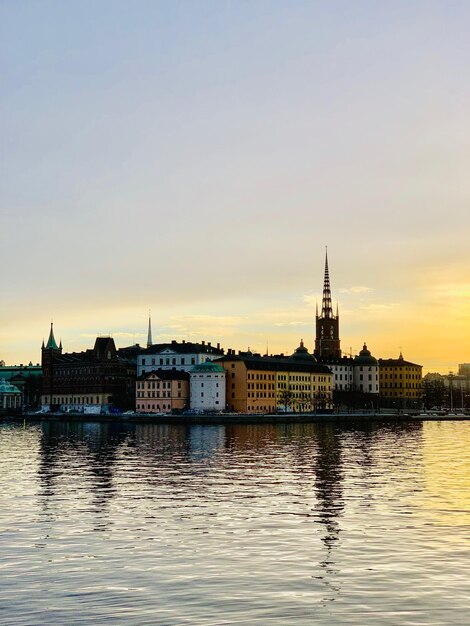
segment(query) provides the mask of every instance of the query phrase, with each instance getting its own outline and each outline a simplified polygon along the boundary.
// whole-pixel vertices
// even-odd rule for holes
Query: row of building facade
[[[338,306],[333,313],[328,262],[326,255],[321,311],[316,310],[314,350],[311,354],[302,342],[292,355],[264,355],[221,348],[220,343],[175,341],[153,344],[150,317],[146,348],[137,345],[118,349],[111,337],[98,337],[92,349],[76,353],[64,353],[62,343],[57,344],[52,323],[47,343],[42,344],[40,405],[44,408],[91,412],[119,410],[134,410],[147,413],[167,413],[192,409],[196,411],[230,411],[248,413],[269,413],[281,410],[307,411],[332,409],[335,405],[352,408],[385,406],[391,408],[419,408],[422,395],[422,366],[405,360],[401,354],[397,359],[376,359],[365,344],[356,357],[341,355]]]

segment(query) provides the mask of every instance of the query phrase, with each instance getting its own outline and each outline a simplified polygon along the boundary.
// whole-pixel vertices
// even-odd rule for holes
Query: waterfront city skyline
[[[3,298],[0,313],[0,358],[10,363],[40,362],[40,347],[52,319],[67,352],[90,348],[97,334],[111,334],[119,346],[146,342],[148,309],[152,310],[154,343],[181,339],[218,342],[225,348],[292,353],[301,338],[312,353],[315,333],[315,305],[322,298],[324,250],[328,244],[333,303],[339,302],[342,353],[359,352],[365,339],[376,358],[397,357],[400,352],[429,371],[445,372],[470,359],[470,263],[468,253],[470,183],[466,174],[470,144],[467,115],[470,87],[467,82],[469,6],[462,4],[384,2],[280,3],[126,3],[74,4],[18,2],[0,7],[3,79],[1,233]]]

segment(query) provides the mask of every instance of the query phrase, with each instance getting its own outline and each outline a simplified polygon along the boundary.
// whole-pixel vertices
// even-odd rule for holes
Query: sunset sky
[[[148,308],[152,310],[154,342],[176,339],[219,341],[226,348],[292,352],[302,339],[313,350],[315,302],[321,300],[325,248],[328,244],[333,299],[339,301],[342,350],[357,352],[365,339],[375,357],[403,356],[430,371],[455,371],[458,363],[470,362],[470,3],[465,1],[222,1],[28,1],[0,2],[1,117],[0,230],[2,293],[0,312],[0,358],[11,364],[40,361],[40,346],[52,320],[66,352],[90,348],[97,334],[112,334],[118,347],[146,340]]]

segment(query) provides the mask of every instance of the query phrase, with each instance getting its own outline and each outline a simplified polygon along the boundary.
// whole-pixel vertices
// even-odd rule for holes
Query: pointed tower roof
[[[148,330],[147,344],[147,348],[150,348],[153,344],[152,336],[151,319],[151,311],[149,310]]]
[[[331,295],[328,261],[327,250],[326,247],[325,257],[325,262],[324,283],[323,292],[322,305],[321,318],[333,318]]]
[[[52,349],[57,350],[59,349],[56,343],[53,330],[53,322],[51,322],[51,325],[49,337],[48,341],[45,347],[45,349]]]

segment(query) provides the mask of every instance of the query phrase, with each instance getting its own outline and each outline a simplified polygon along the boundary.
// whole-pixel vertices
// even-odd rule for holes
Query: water
[[[0,424],[0,623],[4,625],[75,624],[196,625],[316,624],[439,625],[470,624],[470,422],[439,422],[341,427],[330,424],[209,426],[127,425],[53,422],[27,426]]]

